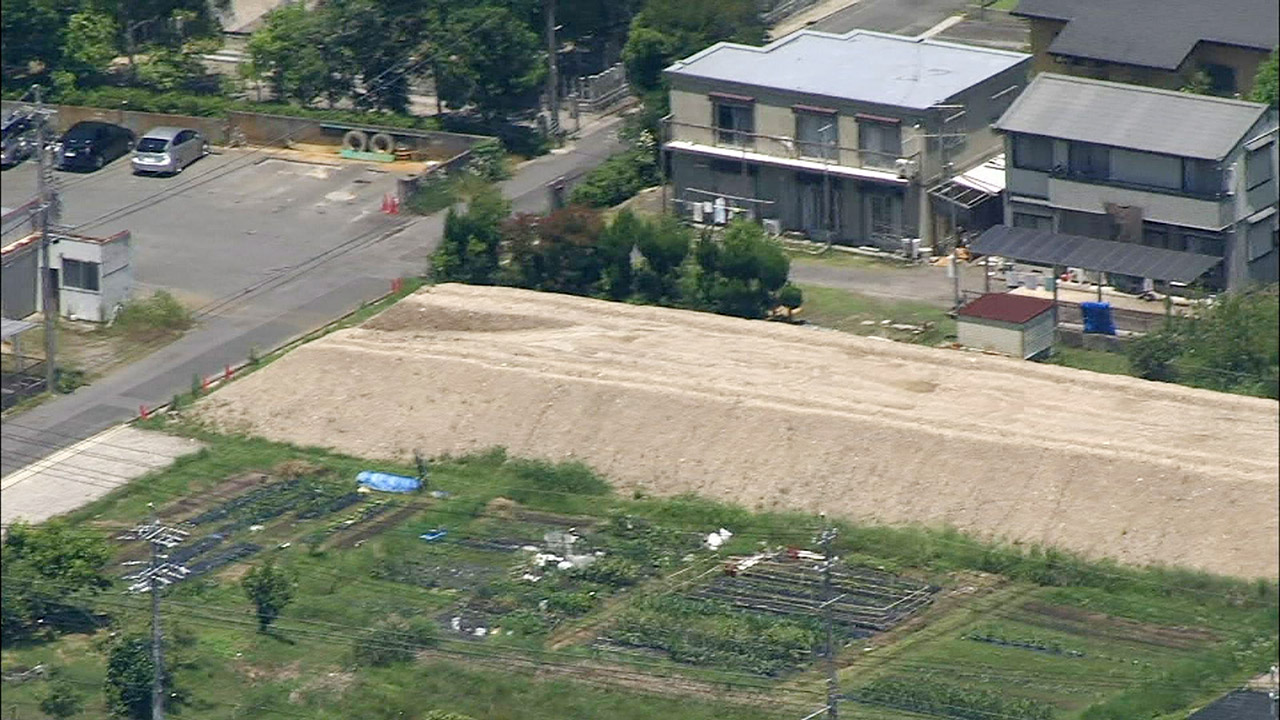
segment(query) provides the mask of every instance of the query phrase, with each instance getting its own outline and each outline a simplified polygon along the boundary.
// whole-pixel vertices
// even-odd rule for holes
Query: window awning
[[[945,201],[954,203],[968,209],[1000,195],[1005,189],[1005,156],[1001,154],[966,172],[944,181],[930,189],[930,195]]]
[[[0,318],[0,340],[7,341],[23,332],[36,328],[37,324],[32,322],[7,318]]]
[[[996,225],[969,244],[970,251],[977,254],[999,256],[1022,262],[1063,267],[1073,267],[1165,281],[1188,283],[1195,280],[1221,262],[1218,257],[1033,229]]]

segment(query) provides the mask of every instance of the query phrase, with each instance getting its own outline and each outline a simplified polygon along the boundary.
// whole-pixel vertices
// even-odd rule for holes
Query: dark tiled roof
[[[996,123],[996,127],[1007,132],[1020,132],[1177,156],[1216,160],[1226,156],[1267,111],[1266,105],[1249,102],[1041,72]]]
[[[1190,716],[1188,720],[1272,720],[1271,700],[1265,692],[1239,690],[1228,694]]]
[[[1050,300],[1027,296],[1004,293],[990,293],[981,296],[959,310],[958,315],[1015,324],[1024,323],[1053,308],[1053,302]]]
[[[1176,69],[1199,42],[1205,41],[1269,51],[1280,42],[1280,5],[1274,0],[1021,0],[1014,14],[1029,17],[1068,20],[1066,26],[1048,48],[1049,53],[1170,70]]]

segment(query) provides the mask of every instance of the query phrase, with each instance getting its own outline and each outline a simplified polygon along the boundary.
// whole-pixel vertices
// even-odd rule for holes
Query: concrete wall
[[[64,132],[77,122],[95,120],[112,123],[125,127],[139,135],[159,126],[175,126],[188,127],[196,130],[213,143],[224,144],[227,136],[227,122],[221,118],[200,117],[148,112],[130,111],[122,108],[118,110],[64,105],[55,105],[54,124],[58,133]],[[18,104],[6,101],[3,105],[6,112]]]
[[[105,322],[111,319],[115,308],[127,299],[132,288],[131,249],[131,236],[125,231],[103,242],[85,241],[64,237],[55,239],[51,246],[50,257],[50,267],[59,271],[59,310],[62,315],[70,318],[95,322]],[[62,279],[62,263],[67,259],[98,264],[99,288],[96,292],[67,286]]]
[[[486,137],[439,131],[398,129],[369,124],[340,123],[285,116],[233,111],[228,114],[227,126],[238,128],[249,143],[257,145],[282,145],[285,141],[340,146],[346,132],[353,129],[363,130],[370,135],[381,132],[392,136],[398,145],[409,147],[420,153],[423,159],[445,161],[469,150]]]

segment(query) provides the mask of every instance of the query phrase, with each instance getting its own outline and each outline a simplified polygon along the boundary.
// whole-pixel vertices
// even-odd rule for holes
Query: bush
[[[393,615],[378,622],[358,639],[353,646],[353,661],[356,666],[370,666],[381,667],[400,662],[411,662],[419,651],[438,644],[437,629],[431,621],[421,617],[405,618],[398,615]]]
[[[506,153],[500,140],[495,138],[488,138],[475,144],[471,150],[471,157],[467,168],[475,174],[489,182],[496,182],[511,177],[507,164]]]
[[[194,322],[191,312],[167,291],[161,290],[146,298],[129,300],[122,305],[114,318],[113,326],[131,340],[143,341],[181,332],[191,327]]]
[[[608,158],[605,162],[588,173],[570,194],[569,202],[597,208],[611,207],[625,201],[645,188],[658,184],[660,180],[656,162],[651,151],[641,148],[631,148]]]

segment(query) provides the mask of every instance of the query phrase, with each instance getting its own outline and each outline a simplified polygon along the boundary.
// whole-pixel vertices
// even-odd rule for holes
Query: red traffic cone
[[[391,196],[388,194],[384,194],[384,196],[381,207],[381,211],[386,214],[388,214],[391,212],[390,199]]]
[[[390,214],[394,215],[399,213],[399,209],[400,203],[398,196],[394,195],[390,195]]]

